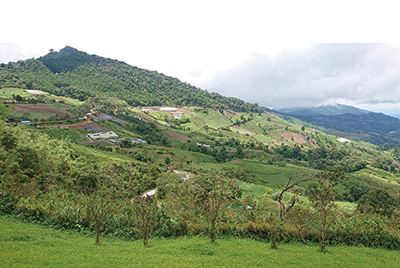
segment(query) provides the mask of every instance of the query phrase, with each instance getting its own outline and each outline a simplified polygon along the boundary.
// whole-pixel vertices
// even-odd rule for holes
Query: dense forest
[[[157,72],[138,68],[119,61],[88,54],[67,46],[58,52],[51,52],[44,57],[0,65],[0,87],[5,88],[13,87],[31,89],[39,89],[60,96],[65,96],[83,100],[101,94],[113,96],[125,101],[131,106],[150,106],[161,105],[196,106],[217,109],[227,109],[237,111],[262,113],[264,110],[256,104],[247,103],[237,98],[225,97],[217,93],[211,93],[171,77],[166,76]]]

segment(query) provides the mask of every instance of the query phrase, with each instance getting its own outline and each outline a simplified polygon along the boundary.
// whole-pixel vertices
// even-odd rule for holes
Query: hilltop
[[[235,111],[263,113],[263,109],[255,104],[250,104],[236,98],[229,98],[216,93],[211,93],[171,77],[166,76],[160,73],[139,68],[119,61],[88,54],[68,46],[57,52],[53,51],[38,59],[33,59],[0,65],[0,87],[7,88],[39,89],[58,96],[70,97],[81,100],[89,98],[94,98],[99,95],[104,95],[110,97],[116,97],[130,105],[135,106],[164,105],[197,106],[218,109],[230,109]]]

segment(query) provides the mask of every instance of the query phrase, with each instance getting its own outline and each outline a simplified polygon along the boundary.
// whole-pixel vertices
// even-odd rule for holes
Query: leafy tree
[[[135,228],[141,232],[143,239],[143,246],[147,246],[150,236],[156,224],[157,220],[157,204],[156,200],[153,196],[149,196],[141,197],[143,196],[138,196],[132,200],[128,201],[127,204],[131,211],[131,215],[132,215],[135,222]]]
[[[335,187],[338,183],[338,181],[344,177],[344,173],[335,169],[334,171],[325,171],[321,172],[316,175],[316,181],[309,185],[309,195],[308,197],[312,205],[316,210],[319,219],[318,228],[318,232],[320,235],[320,239],[319,246],[321,252],[326,252],[326,243],[327,231],[330,226],[335,220],[336,213],[335,206],[335,196],[336,194]]]
[[[100,233],[103,231],[103,227],[113,208],[113,202],[110,196],[108,189],[105,187],[101,187],[93,191],[89,192],[86,203],[86,209],[89,221],[94,225],[96,232],[96,244],[99,244]]]
[[[390,217],[395,209],[395,199],[386,191],[382,189],[371,189],[358,200],[357,207],[357,211],[363,212],[370,212],[379,213]]]
[[[204,184],[201,185],[201,191],[204,198],[204,202],[202,206],[202,209],[209,226],[209,233],[211,242],[215,242],[216,237],[217,226],[223,212],[226,208],[230,199],[235,198],[236,194],[234,180],[225,181],[220,175],[214,174],[207,178]]]

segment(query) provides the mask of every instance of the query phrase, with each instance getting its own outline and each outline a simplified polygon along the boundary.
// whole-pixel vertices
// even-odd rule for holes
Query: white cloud
[[[251,102],[255,102],[267,107],[281,107],[310,106],[328,103],[341,102],[358,104],[395,103],[400,103],[400,48],[384,44],[315,44],[302,50],[282,52],[273,57],[265,54],[255,54],[238,67],[217,74],[211,79],[202,84],[211,91],[215,91],[225,95],[238,97]]]

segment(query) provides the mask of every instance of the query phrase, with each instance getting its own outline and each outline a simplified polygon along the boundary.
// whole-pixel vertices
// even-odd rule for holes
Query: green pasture
[[[79,106],[83,104],[84,102],[77,99],[74,99],[62,96],[58,96],[50,94],[46,95],[46,97],[47,101],[58,100],[65,102],[63,103],[58,103],[65,106],[65,104],[70,104],[74,106]]]
[[[20,89],[14,88],[12,89],[0,89],[0,99],[13,99],[12,95],[19,95],[23,98],[28,98],[32,96],[31,94],[27,92],[23,89]]]
[[[0,262],[2,267],[336,267],[399,267],[400,259],[400,253],[393,251],[361,247],[339,246],[329,246],[326,253],[320,253],[318,245],[314,244],[307,245],[294,243],[280,244],[278,250],[271,249],[268,241],[258,241],[236,238],[218,238],[216,242],[212,244],[209,239],[201,236],[193,237],[165,238],[151,238],[148,247],[144,247],[141,240],[127,240],[107,238],[102,238],[100,245],[95,245],[95,239],[94,234],[85,235],[74,232],[57,230],[33,224],[24,223],[10,217],[0,216]]]
[[[54,138],[62,140],[63,139],[68,139],[72,142],[78,142],[88,140],[84,137],[84,132],[82,131],[70,129],[60,129],[56,127],[49,127],[45,128],[41,128],[41,132],[43,132],[53,137]]]

